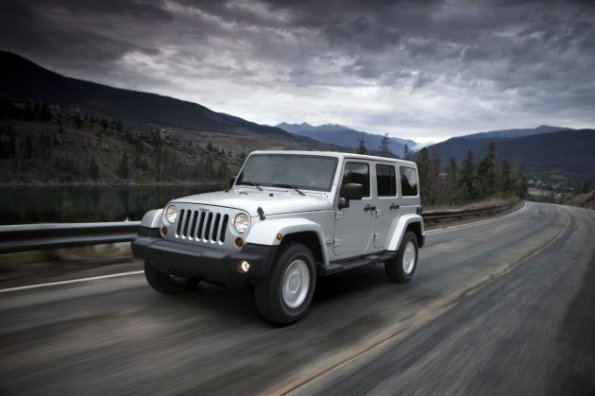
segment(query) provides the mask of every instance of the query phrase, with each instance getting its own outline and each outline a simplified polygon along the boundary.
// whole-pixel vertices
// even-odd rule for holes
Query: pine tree
[[[498,190],[503,193],[512,192],[511,168],[510,162],[506,161],[502,161],[500,164],[498,187]]]
[[[427,148],[423,148],[418,154],[416,162],[418,167],[418,171],[421,188],[421,197],[422,201],[425,205],[429,205],[431,200],[430,193],[430,177],[429,152]]]
[[[441,198],[443,189],[443,182],[441,178],[441,163],[439,155],[437,152],[432,152],[429,162],[427,184],[429,184],[427,187],[428,194],[429,194],[427,202],[431,205],[436,204],[439,199]]]
[[[526,196],[527,192],[527,180],[523,173],[522,168],[520,164],[516,165],[512,172],[512,192],[518,196],[522,198]]]
[[[457,188],[459,173],[457,164],[454,158],[451,157],[446,167],[446,177],[445,184],[444,195],[443,199],[448,203],[454,203],[458,199],[457,194]]]
[[[496,165],[495,161],[496,151],[496,146],[493,141],[489,143],[486,155],[480,162],[477,168],[477,174],[480,187],[480,196],[485,197],[494,194],[496,191],[497,186],[496,181]]]
[[[463,161],[462,167],[458,183],[459,192],[462,200],[469,201],[478,198],[477,184],[476,167],[473,160],[473,155],[470,149],[466,155]]]
[[[410,160],[411,158],[411,154],[409,148],[407,144],[405,144],[403,148],[403,159],[406,160]]]
[[[356,151],[357,154],[367,154],[368,151],[366,147],[364,137],[362,136],[361,135],[358,139],[358,145]]]
[[[387,157],[393,157],[393,155],[391,151],[390,150],[390,140],[387,133],[382,138],[379,147],[380,152],[380,156]]]

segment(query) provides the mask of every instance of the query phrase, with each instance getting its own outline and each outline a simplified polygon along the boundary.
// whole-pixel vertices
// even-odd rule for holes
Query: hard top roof
[[[316,151],[294,150],[258,150],[250,153],[250,155],[259,154],[293,155],[323,156],[339,158],[354,159],[373,161],[389,162],[400,163],[412,166],[416,166],[415,162],[400,159],[376,156],[358,154],[352,153],[328,151]]]

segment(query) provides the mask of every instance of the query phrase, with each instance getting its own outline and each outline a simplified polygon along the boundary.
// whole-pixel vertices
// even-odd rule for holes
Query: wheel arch
[[[391,238],[386,249],[393,252],[398,250],[405,232],[412,231],[416,236],[419,248],[424,245],[425,237],[422,216],[415,214],[408,214],[400,217],[393,229]]]
[[[250,231],[246,239],[246,243],[275,246],[293,242],[303,244],[309,248],[316,262],[324,265],[328,265],[328,260],[325,247],[325,241],[323,231],[320,225],[308,219],[297,218],[293,219],[284,219],[266,220],[255,224]]]
[[[159,228],[161,224],[161,220],[163,209],[155,209],[149,211],[145,213],[141,221],[140,226],[146,228]]]
[[[285,236],[281,242],[281,246],[291,243],[297,243],[301,244],[305,246],[309,249],[313,256],[316,264],[325,264],[325,255],[319,238],[314,231],[305,231],[303,232],[298,232],[290,234]]]

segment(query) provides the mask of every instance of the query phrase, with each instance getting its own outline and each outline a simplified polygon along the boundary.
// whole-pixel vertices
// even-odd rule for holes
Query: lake
[[[204,192],[214,191],[221,188],[211,185],[184,185],[174,186],[54,186],[32,187],[0,187],[0,225],[54,222],[100,222],[109,221],[140,220],[145,212],[152,209],[161,208],[172,198]]]

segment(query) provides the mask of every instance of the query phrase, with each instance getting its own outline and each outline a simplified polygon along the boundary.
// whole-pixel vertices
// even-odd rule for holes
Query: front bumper
[[[204,280],[212,283],[221,284],[228,287],[238,287],[248,283],[252,280],[267,276],[274,260],[277,248],[276,246],[270,246],[247,244],[240,250],[236,252],[168,241],[160,238],[158,229],[140,228],[138,237],[132,243],[132,253],[137,258],[149,262],[160,270],[175,275],[183,277],[199,277]],[[246,273],[239,273],[238,264],[244,260],[250,262],[250,270]]]

